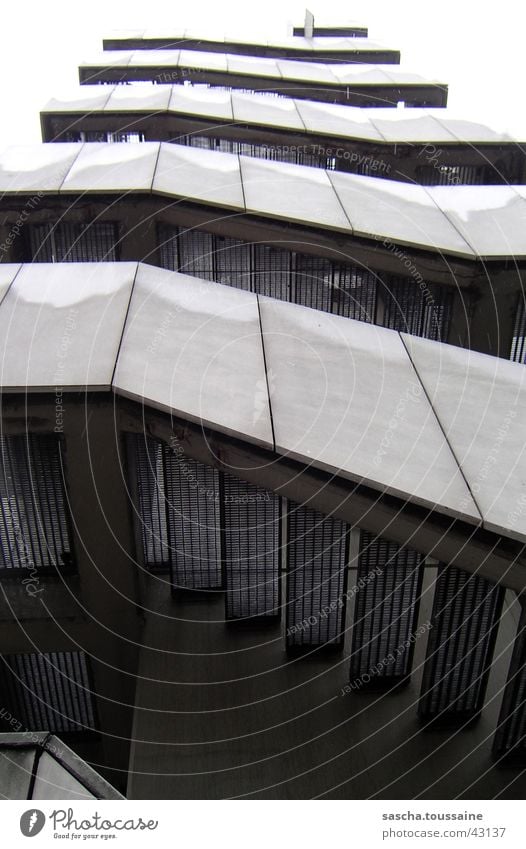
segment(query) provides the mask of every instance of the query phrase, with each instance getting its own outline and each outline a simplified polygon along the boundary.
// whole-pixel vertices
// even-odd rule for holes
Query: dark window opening
[[[84,142],[121,143],[141,143],[145,141],[145,134],[141,131],[114,131],[114,132],[90,130],[91,131],[76,131],[70,130],[65,133],[61,140],[65,142],[76,142],[80,143]]]
[[[383,291],[385,304],[384,317],[384,326],[413,335],[439,341],[447,341],[451,317],[453,301],[453,292],[436,284],[428,283],[422,280],[406,278],[391,278],[386,284]]]
[[[346,587],[349,550],[349,527],[343,522],[289,502],[287,516],[287,618],[286,643],[289,650],[314,648],[318,647],[343,648],[345,633]]]
[[[119,260],[118,249],[118,226],[114,223],[96,222],[90,225],[62,222],[54,225],[50,223],[27,225],[25,229],[26,245],[26,261],[37,262],[86,262],[115,261]]]
[[[149,570],[159,572],[170,571],[172,588],[194,590],[221,589],[223,584],[221,563],[218,471],[183,455],[177,445],[173,447],[143,436],[129,434],[128,439],[128,457],[137,499],[138,523],[144,562]]]
[[[162,267],[287,301],[356,319],[374,323],[376,316],[376,302],[377,282],[376,275],[367,269],[318,257],[287,251],[276,247],[250,243],[218,236],[199,230],[179,230],[162,225],[159,229],[160,261]]]
[[[61,440],[58,434],[31,434],[1,435],[0,442],[2,461],[0,479],[0,568],[8,570],[14,569],[41,570],[52,574],[56,569],[63,570],[73,568],[73,559],[65,487]]]
[[[252,290],[258,294],[275,298],[285,301],[290,301],[293,275],[293,255],[289,252],[269,246],[259,244],[254,246],[254,258],[252,280]]]
[[[132,485],[136,501],[136,525],[144,562],[148,570],[160,573],[170,571],[172,590],[226,590],[226,619],[248,619],[280,616],[280,498],[273,493],[237,479],[186,456],[177,444],[170,446],[142,435],[127,434],[128,460]]]
[[[440,722],[463,721],[477,717],[482,708],[503,601],[503,588],[453,567],[440,566],[438,572],[432,614],[432,627],[430,631],[419,706],[419,715],[424,719]]]
[[[68,733],[93,732],[97,727],[94,693],[90,681],[89,660],[84,652],[53,652],[44,654],[38,653],[3,656],[0,660],[0,685],[3,703],[8,709],[12,717],[20,723],[21,730],[46,731],[59,734]]]
[[[500,184],[505,182],[498,169],[488,164],[478,165],[437,165],[418,166],[415,170],[415,175],[419,184],[431,186],[438,185],[483,185]]]
[[[350,674],[351,685],[355,685],[357,689],[371,685],[407,682],[410,675],[417,624],[423,572],[422,555],[411,548],[403,547],[367,532],[360,531],[360,551],[357,571]]]
[[[168,515],[167,526],[172,536],[171,579],[172,589],[219,590],[223,587],[221,556],[219,494],[219,471],[190,458],[181,458],[169,448],[165,448],[166,495]]]
[[[510,355],[510,360],[524,364],[526,364],[526,304],[524,295],[521,291],[519,295],[515,313],[515,320]]]
[[[181,135],[171,139],[172,143],[183,145],[206,150],[219,151],[270,161],[275,161],[333,170],[338,167],[338,160],[331,156],[307,149],[311,147],[315,149],[316,145],[300,145],[262,144],[222,138],[201,136],[193,135]],[[350,167],[350,158],[345,161],[347,171]]]
[[[225,474],[224,479],[224,526],[226,585],[226,619],[238,619],[269,618],[274,619],[280,616],[280,559],[281,555],[280,532],[281,499],[273,493]]]
[[[499,758],[506,758],[524,761],[526,754],[526,608],[524,608],[514,644],[507,683],[505,689],[494,742],[494,754]]]
[[[377,319],[377,293],[379,289],[379,278],[373,271],[354,265],[290,251],[271,246],[259,245],[219,236],[197,229],[187,230],[159,225],[160,263],[161,267],[299,304],[323,311],[371,323],[380,323]],[[383,281],[384,310],[381,324],[386,327],[440,341],[448,341],[454,293],[446,287],[419,279],[391,277]]]

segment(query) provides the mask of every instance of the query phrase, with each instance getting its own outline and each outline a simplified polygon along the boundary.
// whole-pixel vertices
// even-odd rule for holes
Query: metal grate
[[[419,714],[424,718],[447,720],[451,718],[465,719],[476,716],[482,708],[483,702],[503,600],[503,588],[453,567],[441,566],[438,571],[432,617],[432,628],[430,632],[419,707]]]
[[[422,555],[412,549],[403,547],[361,530],[357,578],[350,674],[351,682],[356,681],[362,686],[372,683],[395,682],[407,679],[410,675],[423,574]]]
[[[222,587],[219,503],[219,479],[217,471],[184,455],[177,445],[171,447],[142,435],[128,434],[128,455],[137,498],[139,528],[145,565],[152,571],[164,571],[170,568],[173,589],[218,589]]]
[[[162,267],[292,302],[323,311],[371,323],[377,323],[378,277],[374,272],[356,265],[331,261],[326,258],[287,251],[279,248],[220,237],[200,230],[186,230],[160,225],[159,230],[160,259]],[[390,328],[441,341],[447,341],[454,294],[445,287],[408,278],[393,277],[383,284],[385,307],[381,324]]]
[[[88,659],[84,652],[53,652],[44,654],[19,654],[1,657],[0,666],[0,684],[3,704],[7,706],[12,716],[18,720],[25,730],[64,733],[94,731],[97,726],[94,695],[91,686]]]
[[[182,238],[183,238],[183,232],[177,229],[163,225],[158,225],[157,232],[158,239],[159,257],[161,267],[173,271],[179,271],[183,273],[191,274],[192,272],[182,267],[183,263],[180,258]]]
[[[366,176],[390,179],[391,169],[389,163],[372,155],[365,155],[351,149],[339,149],[338,155],[328,154],[324,145],[310,144],[258,144],[237,139],[210,137],[193,134],[175,136],[169,140],[173,143],[213,151],[219,151],[272,161],[277,161],[319,168],[326,170],[339,170]],[[420,166],[415,169],[415,182],[426,186],[445,185],[486,185],[506,182],[497,165],[442,165],[438,164]],[[104,137],[119,134],[97,133],[87,133],[85,141],[114,140]],[[92,134],[95,138],[86,138]]]
[[[424,282],[419,283],[415,280],[407,278],[391,278],[386,285],[384,290],[385,308],[383,325],[389,328],[438,341],[447,341],[451,316],[453,293],[444,287]]]
[[[299,254],[295,254],[293,285],[291,289],[293,302],[323,311],[373,323],[376,317],[376,277],[372,272],[350,264],[336,263],[324,258]]]
[[[215,237],[211,234],[195,229],[194,230],[182,231],[179,240],[178,251],[179,265],[178,270],[187,274],[197,276],[207,280],[216,280],[214,259],[215,245]]]
[[[196,229],[187,230],[160,225],[159,230],[160,256],[161,267],[209,280],[215,280],[215,266],[214,262],[215,238],[212,234]]]
[[[252,259],[252,246],[248,243],[229,238],[224,238],[216,236],[214,248],[215,270],[215,277],[216,281],[233,287],[251,291],[251,277],[253,264]]]
[[[289,502],[287,516],[287,619],[286,642],[288,649],[328,646],[342,649],[345,635],[345,618],[346,602],[345,597],[349,548],[349,527],[343,522],[323,515],[311,509],[302,507]]]
[[[497,168],[487,165],[441,165],[437,163],[436,167],[432,165],[421,166],[415,169],[416,183],[429,186],[440,185],[485,185],[505,182],[504,181]]]
[[[238,139],[203,136],[196,134],[179,134],[168,139],[169,143],[205,150],[225,152],[236,155],[301,165],[328,170],[339,170],[349,173],[388,179],[392,177],[390,164],[372,155],[365,155],[358,151],[340,148],[336,156],[322,145],[313,144],[277,143],[256,143]],[[493,164],[465,165],[443,164],[438,163],[419,166],[414,171],[414,182],[427,186],[472,185],[486,185],[507,183],[505,172],[513,172],[513,157],[507,164],[501,160]],[[143,131],[113,131],[95,130],[81,131],[65,130],[59,140],[68,142],[141,143],[147,139]],[[257,92],[274,97],[279,95],[271,92]],[[518,176],[515,183],[521,180]],[[386,105],[382,103],[370,105]]]
[[[137,131],[117,131],[113,132],[95,131],[88,131],[81,134],[81,141],[92,142],[121,143],[141,143],[145,141],[145,136],[143,132]]]
[[[515,321],[510,354],[510,360],[524,364],[526,363],[526,304],[524,295],[521,291],[519,295],[515,315]]]
[[[171,580],[173,589],[211,590],[223,588],[219,501],[220,495],[218,471],[165,446],[164,450],[166,474],[166,488],[169,532],[171,544]]]
[[[71,143],[79,143],[82,139],[82,133],[79,131],[67,130],[60,134],[60,138],[57,138],[58,134],[54,137],[54,141],[66,142]]]
[[[256,90],[253,88],[241,88],[229,86],[219,86],[208,83],[194,83],[190,80],[186,79],[184,81],[184,85],[196,90],[203,89],[212,89],[216,91],[255,94],[253,93],[271,98],[284,98],[289,99],[289,95],[281,94],[275,91],[265,90]],[[151,82],[157,83],[156,79]]]
[[[508,678],[505,689],[494,742],[494,753],[499,757],[511,756],[524,758],[526,754],[526,606],[523,611],[515,640]]]
[[[315,145],[285,145],[259,144],[236,139],[209,137],[190,134],[173,137],[170,142],[201,149],[225,152],[255,158],[259,158],[272,161],[278,161],[332,170],[337,167],[337,160],[333,157],[328,157],[320,146],[317,153]]]
[[[346,317],[375,324],[376,316],[377,282],[375,274],[369,270],[355,266],[343,264],[333,264],[333,312]]]
[[[298,254],[296,258],[295,278],[293,290],[293,302],[299,304],[327,312],[336,312],[333,308],[332,263],[326,258]]]
[[[253,289],[257,294],[273,297],[285,301],[291,301],[291,290],[293,271],[293,256],[290,252],[273,247],[259,244],[254,246],[254,264]]]
[[[0,477],[0,569],[38,569],[71,568],[73,564],[66,500],[60,436],[55,434],[0,435],[1,464]]]
[[[163,448],[162,443],[137,434],[127,434],[127,450],[129,466],[133,480],[133,488],[137,498],[138,524],[141,539],[144,564],[152,571],[162,571],[168,568],[170,563],[170,550],[166,511],[166,497]]]
[[[27,225],[26,230],[27,260],[34,262],[85,262],[118,261],[118,228],[116,223],[106,222],[97,222],[88,225],[63,222],[55,224],[50,223]]]
[[[224,502],[224,532],[226,583],[226,619],[278,617],[280,613],[280,523],[281,499],[273,493],[225,474],[223,478]]]

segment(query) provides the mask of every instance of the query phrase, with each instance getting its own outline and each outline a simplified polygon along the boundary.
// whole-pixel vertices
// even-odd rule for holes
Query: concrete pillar
[[[526,279],[523,272],[514,268],[496,272],[488,271],[487,277],[481,279],[474,291],[473,298],[473,310],[468,332],[464,344],[473,350],[509,359],[517,309],[518,295]]]
[[[70,403],[64,395],[63,425],[65,441],[65,461],[68,494],[74,529],[74,551],[80,580],[80,600],[90,624],[86,631],[85,641],[81,648],[90,654],[102,737],[104,764],[98,767],[115,786],[123,789],[125,785],[135,692],[135,675],[141,623],[135,560],[135,544],[130,505],[127,495],[122,461],[120,432],[115,426],[111,396],[91,404]]]
[[[127,208],[122,217],[120,230],[119,255],[121,261],[138,261],[153,265],[159,265],[157,228],[158,216],[158,205],[149,198],[137,199],[137,202],[131,210]]]

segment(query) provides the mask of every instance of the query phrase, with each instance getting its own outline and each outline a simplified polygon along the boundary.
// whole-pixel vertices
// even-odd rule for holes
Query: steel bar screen
[[[30,225],[26,227],[27,249],[28,255],[26,259],[35,262],[85,262],[118,261],[118,229],[115,223],[96,222],[88,225],[63,222],[54,225],[50,223]]]
[[[332,263],[326,258],[298,254],[296,258],[295,279],[295,285],[293,289],[293,299],[295,303],[328,312],[336,312],[333,308]]]
[[[254,246],[254,261],[253,292],[285,301],[290,301],[293,270],[293,257],[291,252],[269,246],[259,244]]]
[[[347,148],[340,148],[337,156],[335,148],[326,148],[320,144],[298,145],[289,137],[291,143],[287,143],[287,136],[276,143],[259,143],[243,139],[240,135],[237,139],[181,133],[170,137],[168,141],[174,144],[212,151],[217,151],[254,158],[283,162],[386,179],[404,179],[404,171],[393,170],[389,163],[370,154]],[[426,186],[483,185],[517,183],[521,182],[520,162],[508,152],[505,160],[499,160],[493,164],[434,164],[415,167],[414,176],[405,174],[412,182]],[[76,130],[60,129],[61,122],[56,127],[54,141],[72,142],[131,143],[141,143],[145,141],[150,115],[144,116],[146,124],[143,130]],[[275,93],[261,91],[257,94],[278,97]],[[151,139],[157,131],[154,126],[148,134]],[[213,87],[220,90],[229,91],[228,87]],[[139,122],[135,117],[132,122],[136,127]],[[221,132],[221,128],[215,127],[213,132]],[[232,132],[233,126],[229,125],[228,132]]]
[[[218,474],[216,470],[186,456],[178,446],[170,446],[143,436],[128,434],[128,454],[137,496],[138,518],[145,566],[154,571],[163,571],[170,567],[173,589],[216,589],[222,587]]]
[[[216,281],[232,287],[251,291],[251,277],[253,264],[252,259],[252,246],[248,243],[229,238],[224,238],[216,236],[214,248],[215,268],[215,277]]]
[[[45,654],[37,653],[5,656],[0,659],[0,684],[3,705],[7,705],[12,715],[17,717],[26,730],[63,733],[93,731],[96,727],[95,703],[91,685],[87,658],[84,652],[53,652]]]
[[[91,130],[87,131],[68,131],[61,136],[61,140],[68,142],[83,142],[122,143],[141,143],[145,141],[145,134],[141,131],[120,131],[110,132],[102,130]]]
[[[223,478],[225,559],[226,577],[226,619],[248,619],[280,616],[280,498],[273,493],[225,474]]]
[[[173,589],[183,588],[192,590],[221,589],[223,585],[221,557],[219,495],[219,473],[213,468],[190,458],[185,457],[165,446],[166,488],[169,532],[171,543],[171,580]]]
[[[369,270],[356,266],[341,264],[334,264],[333,271],[333,312],[346,317],[371,323],[376,323],[376,309],[377,283],[375,274]]]
[[[60,438],[58,434],[22,434],[0,436],[1,463],[0,476],[0,569],[41,569],[72,568],[72,551],[66,502]]]
[[[387,327],[410,334],[440,341],[447,341],[449,331],[453,294],[445,288],[433,284],[406,278],[391,278],[386,284],[384,292],[385,308],[383,325]]]
[[[393,277],[384,279],[380,288],[378,276],[374,272],[355,265],[332,261],[326,258],[292,252],[272,246],[254,244],[219,236],[196,229],[186,230],[161,224],[158,230],[161,267],[177,271],[331,313],[371,323],[378,323],[377,301],[379,288],[383,289],[384,309],[380,323],[386,327],[445,342],[449,332],[453,294],[445,287],[408,278]]]
[[[127,434],[128,459],[137,501],[137,512],[136,517],[141,540],[144,564],[153,571],[168,569],[170,562],[170,549],[166,511],[166,498],[164,464],[164,455],[162,443],[138,434]]]
[[[524,294],[521,292],[518,297],[518,301],[515,316],[515,321],[510,354],[510,359],[513,361],[526,364],[526,304]]]
[[[515,640],[508,678],[503,697],[494,743],[494,752],[499,757],[511,756],[524,758],[526,754],[526,606],[524,606],[521,619]]]
[[[403,547],[367,532],[360,531],[360,549],[356,580],[355,605],[350,672],[351,681],[360,681],[362,686],[370,683],[395,682],[407,679],[410,674],[423,573],[422,556],[412,549]]]
[[[162,225],[159,228],[160,254],[161,266],[165,268],[207,280],[215,280],[215,265],[214,261],[215,239],[214,235],[197,229],[188,230],[173,228]]]
[[[495,166],[487,165],[437,165],[437,168],[433,165],[421,166],[415,169],[416,183],[429,186],[436,185],[485,185],[505,182]]]
[[[354,168],[349,156],[347,160],[341,160],[325,155],[321,146],[310,145],[310,150],[306,149],[308,145],[288,145],[280,144],[276,145],[247,142],[240,139],[236,140],[227,138],[208,137],[191,134],[193,135],[181,135],[171,139],[172,143],[214,151],[219,151],[268,160],[285,162],[332,170],[341,167],[347,170],[359,170]]]
[[[344,522],[323,515],[316,511],[289,502],[287,516],[287,618],[286,641],[288,649],[310,648],[324,646],[343,647],[345,631],[345,596],[349,543],[349,528]]]
[[[215,280],[215,265],[214,261],[215,237],[210,233],[205,233],[201,230],[182,230],[178,239],[178,264],[174,270],[181,271],[185,274],[201,277],[205,280]]]
[[[419,713],[423,718],[448,720],[452,718],[464,719],[476,716],[482,708],[489,670],[491,665],[495,638],[503,602],[503,589],[499,586],[453,567],[441,566],[438,571],[432,617],[432,627],[430,631],[419,706]]]

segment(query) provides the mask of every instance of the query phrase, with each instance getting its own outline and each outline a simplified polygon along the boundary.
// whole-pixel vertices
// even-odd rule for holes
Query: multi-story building
[[[2,414],[0,668],[4,731],[56,734],[130,798],[286,797],[520,797],[526,726],[523,592],[526,572],[525,342],[526,178],[524,147],[509,136],[449,114],[446,86],[400,68],[400,54],[369,39],[365,27],[317,25],[309,19],[290,36],[261,42],[188,32],[126,32],[105,41],[103,54],[80,65],[80,86],[70,99],[54,98],[42,110],[42,145],[12,147],[0,158],[0,301]]]

